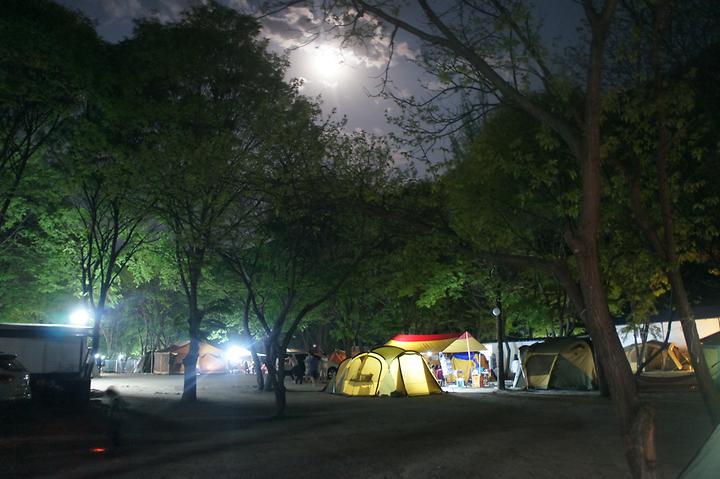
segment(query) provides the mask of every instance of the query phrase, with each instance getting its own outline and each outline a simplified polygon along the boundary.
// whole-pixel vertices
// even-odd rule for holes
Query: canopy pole
[[[472,363],[470,372],[470,376],[469,380],[472,381],[472,372],[474,368],[474,363],[472,358],[471,355],[469,343],[469,335],[467,331],[465,333],[466,345],[468,354],[468,358]]]

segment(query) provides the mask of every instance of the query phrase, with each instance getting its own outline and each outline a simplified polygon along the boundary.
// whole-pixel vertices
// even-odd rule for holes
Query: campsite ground
[[[437,477],[546,478],[629,478],[611,403],[595,394],[563,395],[524,393],[482,394],[451,394],[414,398],[346,398],[318,392],[309,385],[288,385],[288,418],[273,420],[273,395],[254,390],[252,378],[244,375],[200,377],[198,404],[189,405],[179,403],[182,378],[177,376],[109,375],[93,380],[93,389],[104,390],[113,385],[127,402],[120,429],[120,445],[112,446],[108,432],[113,427],[97,404],[88,411],[62,414],[20,408],[0,415],[0,477],[115,477],[288,478],[433,478]],[[660,477],[674,478],[711,432],[698,394],[686,390],[645,394],[657,410],[657,446]]]

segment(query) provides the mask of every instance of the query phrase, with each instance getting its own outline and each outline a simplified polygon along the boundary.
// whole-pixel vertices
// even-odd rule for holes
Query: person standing
[[[299,361],[293,354],[291,357],[294,365],[292,370],[295,381],[295,384],[302,384],[304,380],[305,372],[305,361]]]
[[[315,352],[311,352],[308,357],[308,375],[310,376],[313,387],[317,386],[316,385],[316,381],[319,380],[320,375],[319,371],[320,367],[320,358]]]

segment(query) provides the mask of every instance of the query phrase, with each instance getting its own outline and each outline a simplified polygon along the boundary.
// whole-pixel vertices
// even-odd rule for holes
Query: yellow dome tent
[[[442,393],[442,390],[421,354],[392,346],[382,346],[369,352],[363,353],[342,362],[333,380],[328,384],[327,391],[336,394],[343,394],[349,396],[418,396]]]

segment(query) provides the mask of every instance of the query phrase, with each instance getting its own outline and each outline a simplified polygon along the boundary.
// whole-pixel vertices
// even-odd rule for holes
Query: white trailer
[[[91,334],[91,328],[65,325],[43,324],[19,324],[0,323],[0,352],[15,354],[30,373],[33,397],[54,402],[74,402],[87,400],[89,392],[90,382],[89,372],[93,362],[88,360],[88,338]]]

